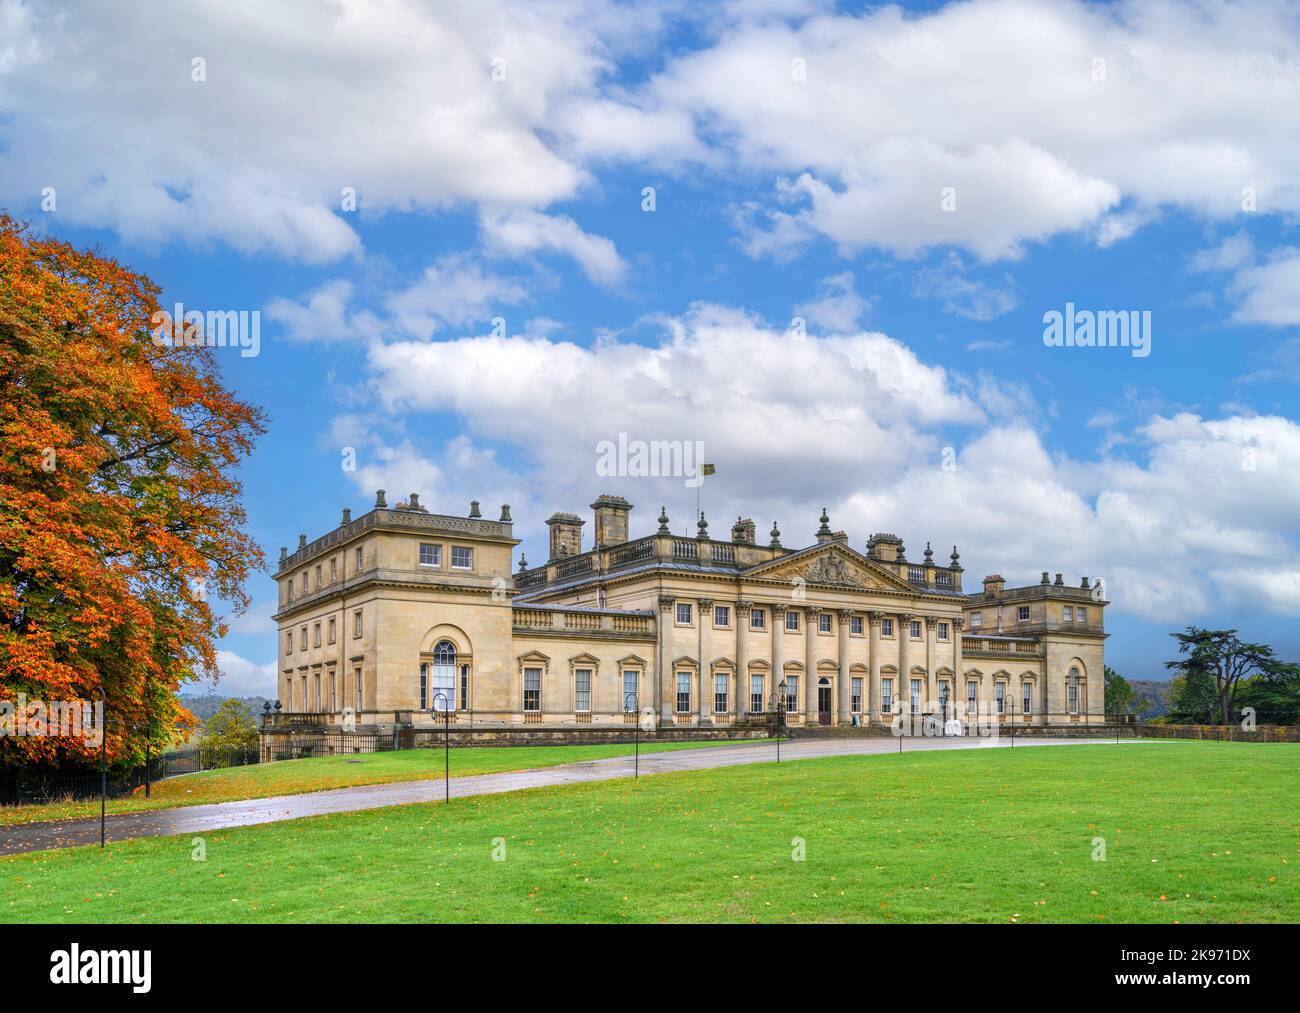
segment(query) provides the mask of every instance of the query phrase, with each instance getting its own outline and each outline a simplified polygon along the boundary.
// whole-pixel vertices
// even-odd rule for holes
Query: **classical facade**
[[[738,518],[726,538],[713,538],[702,515],[694,537],[673,533],[662,510],[653,533],[630,539],[631,504],[618,496],[600,496],[592,505],[594,546],[583,547],[583,518],[560,512],[549,518],[549,557],[543,565],[512,564],[516,545],[508,505],[496,520],[483,518],[476,502],[466,517],[430,514],[415,496],[390,508],[381,490],[373,510],[354,520],[346,509],[338,528],[279,557],[279,700],[283,711],[334,722],[433,724],[439,711],[475,727],[617,725],[640,719],[643,724],[713,726],[745,721],[783,707],[789,724],[865,724],[891,721],[895,713],[942,713],[960,718],[979,707],[1025,726],[1100,722],[1103,708],[1103,599],[1086,577],[1074,586],[1044,572],[1039,583],[1011,589],[996,575],[967,592],[957,550],[937,561],[928,543],[918,559],[909,559],[903,541],[893,534],[873,534],[860,550],[822,514],[810,545],[786,548],[776,524],[761,545],[752,520]]]

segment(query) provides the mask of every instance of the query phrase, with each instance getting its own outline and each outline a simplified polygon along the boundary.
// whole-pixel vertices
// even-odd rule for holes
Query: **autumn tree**
[[[108,752],[115,763],[138,761],[147,735],[156,750],[195,722],[175,697],[183,682],[215,673],[215,640],[225,633],[216,605],[238,614],[248,606],[244,579],[264,562],[260,548],[244,531],[245,514],[235,468],[264,430],[262,412],[224,389],[210,348],[164,346],[155,341],[158,287],[107,257],[38,235],[0,213],[0,697],[46,700],[92,699],[101,686],[108,700]],[[87,759],[88,745],[75,739],[33,737],[8,741],[0,761],[61,765]]]

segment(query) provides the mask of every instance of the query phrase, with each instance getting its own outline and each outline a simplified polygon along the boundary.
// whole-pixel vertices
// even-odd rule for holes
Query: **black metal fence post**
[[[447,706],[449,702],[445,693],[440,691],[435,694],[433,701],[433,709],[436,714],[439,710],[438,701],[441,700],[443,705],[441,711],[443,716],[445,732],[444,737],[444,768],[445,802],[449,803],[450,799],[449,784],[449,746],[450,712]]]
[[[106,832],[106,807],[107,789],[106,766],[107,716],[106,692],[103,686],[94,687],[99,696],[101,705],[100,728],[101,746],[100,750],[101,800],[101,849],[105,848]]]
[[[633,715],[635,726],[634,739],[635,743],[634,764],[634,779],[639,779],[639,743],[640,731],[639,706],[636,693],[625,694],[624,705],[624,713]]]

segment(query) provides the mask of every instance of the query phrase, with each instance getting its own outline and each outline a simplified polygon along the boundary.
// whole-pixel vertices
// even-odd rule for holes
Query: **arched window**
[[[441,640],[435,647],[433,664],[421,664],[420,696],[422,709],[431,709],[440,711],[456,709],[456,667],[457,653],[454,644],[447,640]]]
[[[1080,675],[1077,668],[1071,667],[1068,678],[1068,710],[1071,715],[1077,715],[1079,712],[1079,683]]]

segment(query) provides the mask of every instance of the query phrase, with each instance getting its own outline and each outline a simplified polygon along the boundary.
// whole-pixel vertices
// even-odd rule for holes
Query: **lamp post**
[[[639,740],[640,728],[639,711],[636,692],[625,694],[624,705],[624,712],[633,714],[635,718],[635,738],[634,779],[639,779]]]
[[[101,849],[105,847],[106,829],[106,758],[107,716],[106,693],[102,685],[94,688],[93,692],[97,693],[101,705],[100,726],[101,745],[100,752],[101,796]]]
[[[777,740],[777,763],[780,763],[780,748],[786,704],[787,683],[784,679],[778,684],[773,710],[776,716]]]
[[[450,800],[449,787],[449,735],[450,713],[448,706],[449,701],[445,693],[440,691],[434,694],[433,703],[433,709],[434,713],[442,712],[445,729],[444,746],[445,769],[444,770],[445,800],[448,804]]]

